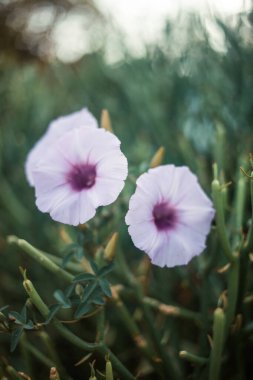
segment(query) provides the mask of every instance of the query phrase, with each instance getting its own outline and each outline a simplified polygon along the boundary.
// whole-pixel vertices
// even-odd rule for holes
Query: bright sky
[[[133,52],[137,53],[141,51],[145,43],[153,42],[158,39],[163,28],[165,20],[169,18],[175,18],[180,11],[194,11],[205,15],[214,13],[223,16],[236,13],[250,9],[252,5],[251,0],[153,0],[95,0],[99,9],[111,19],[113,24],[121,30],[126,36],[126,41],[127,45]],[[59,58],[66,61],[74,61],[89,49],[89,43],[80,37],[84,33],[81,20],[73,19],[58,26],[59,34],[56,30],[56,52]],[[115,36],[111,36],[110,44],[115,43]],[[64,37],[61,39],[57,38],[57,34]],[[109,58],[113,60],[114,52]]]

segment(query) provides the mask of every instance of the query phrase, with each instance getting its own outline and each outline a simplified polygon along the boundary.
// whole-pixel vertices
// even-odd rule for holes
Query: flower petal
[[[32,186],[34,186],[33,171],[36,167],[37,163],[43,158],[45,153],[51,145],[67,132],[79,127],[92,129],[98,127],[97,121],[89,111],[85,108],[73,113],[69,115],[61,117],[51,122],[46,132],[29,153],[25,165],[25,173],[29,183]]]
[[[86,222],[94,216],[97,207],[110,204],[116,200],[124,185],[124,181],[127,175],[127,162],[126,158],[120,150],[120,142],[114,134],[101,129],[88,127],[84,128],[82,126],[78,128],[73,128],[61,136],[48,147],[43,153],[42,157],[34,165],[32,172],[36,196],[37,198],[36,203],[39,209],[44,212],[49,212],[52,218],[57,221],[68,224],[75,225]],[[92,172],[86,168],[93,168]]]
[[[187,264],[194,256],[198,255],[204,250],[205,246],[206,237],[210,230],[211,226],[211,222],[214,216],[214,211],[212,203],[202,190],[195,175],[186,167],[180,167],[178,168],[173,165],[165,165],[150,170],[138,178],[136,190],[129,203],[129,209],[125,218],[126,222],[129,226],[129,232],[136,247],[145,251],[151,259],[152,263],[162,267],[166,266],[171,267]],[[153,211],[159,209],[159,213]]]

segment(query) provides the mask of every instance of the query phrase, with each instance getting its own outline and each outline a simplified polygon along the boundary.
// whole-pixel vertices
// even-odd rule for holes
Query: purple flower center
[[[81,191],[84,189],[88,189],[92,187],[95,183],[96,179],[96,166],[91,164],[77,164],[73,166],[71,170],[67,175],[67,180],[73,190],[77,191]]]
[[[153,212],[154,222],[158,230],[170,230],[174,228],[176,224],[177,220],[177,216],[176,211],[173,207],[166,202],[163,202],[156,204],[153,209]]]

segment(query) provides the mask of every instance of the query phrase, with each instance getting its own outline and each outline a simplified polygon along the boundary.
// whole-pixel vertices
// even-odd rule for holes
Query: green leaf
[[[90,283],[85,287],[84,292],[82,299],[82,303],[85,303],[90,297],[95,290],[97,286],[97,283],[95,282],[91,282],[93,283]]]
[[[23,327],[28,330],[32,330],[34,328],[34,324],[30,319]]]
[[[90,266],[91,264],[92,269],[96,275],[98,273],[99,269],[97,265],[94,260],[89,260]]]
[[[62,307],[58,304],[54,304],[49,307],[49,313],[45,321],[45,324],[48,324],[54,317],[61,308]]]
[[[68,299],[70,296],[71,296],[75,288],[76,284],[74,283],[73,283],[67,287],[64,293]]]
[[[22,309],[20,314],[26,323],[27,319],[27,309],[25,304]]]
[[[72,251],[66,255],[63,259],[62,261],[62,265],[61,265],[64,269],[71,260],[75,253],[76,252]]]
[[[105,300],[100,296],[95,296],[97,297],[93,298],[91,302],[96,305],[97,305],[101,306],[105,304]]]
[[[114,268],[114,263],[111,263],[103,267],[98,271],[98,275],[99,277],[103,277],[111,272]]]
[[[79,249],[79,245],[76,243],[72,243],[68,244],[65,248],[63,252],[66,254],[71,253],[69,252],[74,252],[78,247]]]
[[[79,282],[90,281],[97,279],[96,278],[93,274],[89,273],[82,273],[84,274],[80,274],[76,276],[75,277],[73,281],[75,282]]]
[[[77,241],[79,246],[83,246],[84,242],[85,242],[85,238],[83,234],[84,233],[79,233],[77,237]]]
[[[90,312],[92,308],[91,305],[85,302],[84,303],[82,302],[78,307],[75,313],[74,317],[77,319],[81,318],[84,315]]]
[[[9,307],[9,305],[6,305],[0,308],[0,312],[2,312],[2,313],[8,309]]]
[[[54,292],[54,296],[56,300],[60,303],[62,307],[66,308],[70,308],[71,306],[71,302],[66,296],[62,290],[57,290]]]
[[[11,335],[11,339],[10,348],[11,352],[13,352],[17,346],[20,338],[23,331],[23,327],[21,326],[12,331]]]
[[[81,261],[84,257],[84,251],[82,247],[80,247],[76,249],[75,254],[76,257],[78,261]]]
[[[105,279],[99,279],[99,284],[103,292],[107,297],[111,297],[112,295],[109,282]]]
[[[9,311],[9,316],[13,317],[14,319],[15,317],[15,322],[23,325],[24,324],[26,323],[26,320],[22,315],[15,311],[11,311],[10,313]]]

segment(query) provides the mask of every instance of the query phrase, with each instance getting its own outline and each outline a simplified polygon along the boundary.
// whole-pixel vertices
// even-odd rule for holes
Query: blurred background
[[[45,281],[45,272],[31,263],[18,249],[6,246],[5,237],[9,234],[15,234],[26,239],[42,249],[55,252],[59,249],[59,226],[37,210],[34,201],[34,193],[25,179],[24,164],[27,154],[46,129],[50,121],[59,116],[73,112],[85,106],[100,120],[101,109],[109,109],[114,130],[122,142],[122,150],[127,156],[131,167],[143,168],[162,144],[166,147],[166,163],[187,164],[197,174],[204,189],[209,193],[213,161],[223,162],[226,180],[233,181],[237,177],[239,165],[253,148],[253,9],[251,0],[183,0],[179,1],[165,0],[148,1],[142,0],[119,1],[115,0],[0,0],[0,277],[1,281],[0,306],[8,303],[17,308],[25,301],[18,266],[22,264],[30,269],[35,282],[42,288]],[[8,355],[8,337],[0,336],[4,353]],[[225,153],[220,151],[217,142],[217,133],[222,136]],[[51,291],[50,284],[53,280],[49,277],[47,292]],[[16,353],[14,357],[18,363],[19,357]]]

